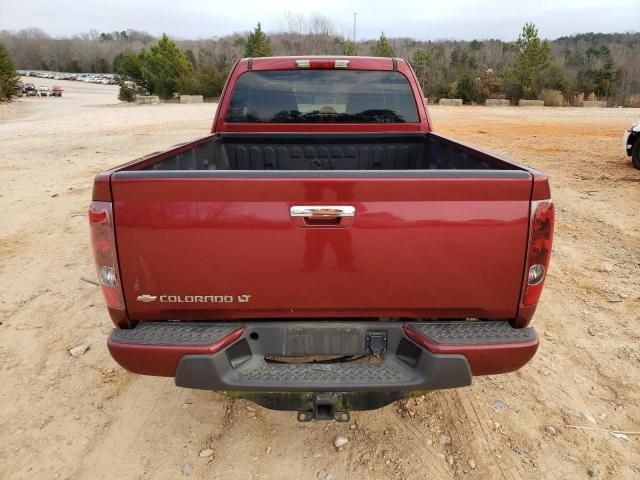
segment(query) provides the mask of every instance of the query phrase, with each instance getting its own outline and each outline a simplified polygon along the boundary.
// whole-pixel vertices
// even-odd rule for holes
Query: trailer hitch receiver
[[[311,410],[299,411],[297,417],[298,421],[302,422],[306,422],[314,420],[334,420],[340,422],[348,422],[350,419],[350,414],[346,411],[337,411],[335,404],[336,396],[329,393],[322,394],[317,394],[314,398]]]

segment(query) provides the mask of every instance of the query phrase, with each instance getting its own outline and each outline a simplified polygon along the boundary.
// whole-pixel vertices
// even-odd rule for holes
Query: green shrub
[[[201,95],[206,98],[215,98],[219,96],[224,85],[225,79],[225,75],[221,72],[212,67],[207,67],[197,73],[181,77],[178,82],[178,93],[186,95]]]
[[[345,55],[349,56],[353,56],[357,55],[357,44],[350,40],[345,40],[342,46],[342,54]]]
[[[465,104],[479,102],[479,94],[476,88],[476,84],[471,76],[465,74],[457,83],[457,92],[458,98],[461,98]]]
[[[212,98],[219,97],[225,82],[226,76],[221,72],[212,68],[204,69],[199,75],[200,86],[202,95],[207,98]]]
[[[127,102],[131,102],[135,101],[136,94],[134,88],[128,85],[124,81],[120,83],[120,88],[118,98],[121,101]]]
[[[200,83],[199,79],[197,75],[193,73],[189,73],[181,76],[177,81],[176,90],[176,94],[189,95],[197,95],[201,94],[201,90]]]

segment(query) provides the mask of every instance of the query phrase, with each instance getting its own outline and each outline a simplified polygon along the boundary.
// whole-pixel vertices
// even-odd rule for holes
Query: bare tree
[[[280,32],[271,35],[274,42],[274,49],[282,54],[338,54],[342,45],[342,40],[336,33],[331,19],[320,14],[305,15],[286,12],[278,23]]]

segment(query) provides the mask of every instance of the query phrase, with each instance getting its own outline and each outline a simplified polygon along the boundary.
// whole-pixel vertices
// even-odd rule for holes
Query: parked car
[[[38,88],[38,92],[39,96],[44,97],[50,96],[49,95],[49,87],[47,86],[41,86]]]
[[[25,82],[23,91],[25,96],[35,96],[37,95],[37,91],[35,85],[32,83],[26,83]]]
[[[115,328],[106,341],[111,355],[125,369],[139,374],[173,377],[177,386],[218,391],[275,409],[298,411],[298,420],[326,419],[349,420],[349,410],[377,408],[420,391],[468,386],[475,376],[500,374],[520,369],[535,355],[539,338],[530,324],[542,292],[552,247],[554,212],[548,179],[543,173],[434,133],[419,84],[408,62],[401,59],[360,57],[278,57],[240,60],[229,76],[209,135],[113,168],[95,177],[89,220],[98,277]]]
[[[623,142],[624,150],[626,155],[631,157],[632,163],[635,168],[640,169],[640,121],[635,123],[632,127],[625,131],[623,137]]]
[[[15,92],[17,97],[22,97],[24,94],[24,86],[23,82],[19,81],[16,84]]]
[[[62,95],[63,89],[59,86],[53,86],[51,90],[50,96],[55,97],[61,97]]]

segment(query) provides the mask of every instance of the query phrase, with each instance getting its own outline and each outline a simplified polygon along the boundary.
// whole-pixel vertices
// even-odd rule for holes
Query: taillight
[[[98,279],[107,305],[115,309],[124,310],[125,306],[119,274],[116,251],[112,204],[108,202],[93,201],[90,206],[88,214],[91,232],[91,236]]]
[[[523,301],[524,305],[532,305],[538,302],[541,294],[547,273],[552,246],[554,222],[554,207],[551,200],[532,201],[532,210],[530,224],[530,239],[528,255],[526,286]]]
[[[303,59],[295,60],[296,67],[300,68],[311,69],[334,69],[348,68],[350,61],[345,59],[334,59],[336,60],[329,59],[315,60]]]

